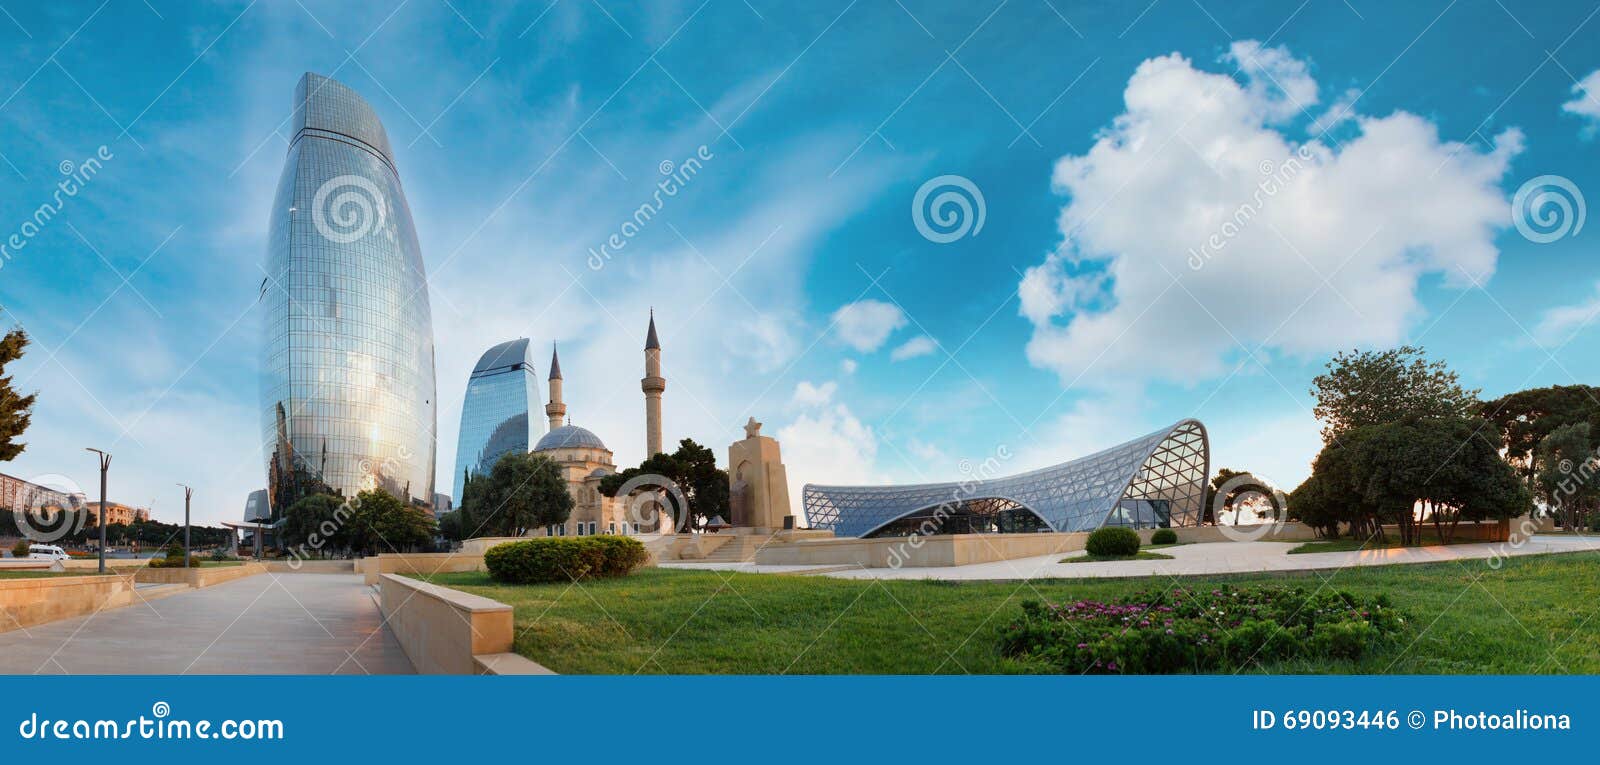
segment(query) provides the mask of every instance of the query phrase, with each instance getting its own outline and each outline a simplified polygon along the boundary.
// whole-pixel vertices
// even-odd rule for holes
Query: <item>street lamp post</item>
[[[108,512],[107,497],[107,474],[112,455],[99,449],[91,448],[85,450],[98,454],[100,469],[100,502],[98,518],[99,534],[98,572],[102,574],[106,572],[107,519]]]
[[[185,513],[184,534],[185,568],[189,568],[192,555],[190,544],[190,508],[193,492],[192,488],[182,484],[177,484],[185,490]]]

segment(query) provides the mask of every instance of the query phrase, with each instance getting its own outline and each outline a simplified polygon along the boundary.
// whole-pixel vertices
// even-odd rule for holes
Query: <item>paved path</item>
[[[954,567],[884,568],[848,568],[809,566],[757,566],[753,564],[678,563],[662,565],[671,568],[689,568],[782,574],[812,573],[841,578],[973,580],[1014,580],[1045,578],[1096,578],[1222,574],[1343,568],[1351,566],[1427,563],[1563,552],[1600,551],[1600,537],[1538,535],[1516,549],[1503,543],[1381,549],[1362,552],[1337,552],[1288,555],[1287,551],[1300,543],[1260,542],[1224,542],[1187,544],[1159,550],[1174,559],[1061,564],[1065,558],[1083,555],[1081,551]]]
[[[119,608],[0,634],[0,674],[410,674],[413,667],[386,626],[368,588],[357,574],[260,574],[210,587]]]

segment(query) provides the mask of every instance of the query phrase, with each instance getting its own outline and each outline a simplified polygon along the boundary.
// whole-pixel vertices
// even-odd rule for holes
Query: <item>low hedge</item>
[[[1151,538],[1151,544],[1156,545],[1163,545],[1176,544],[1178,540],[1176,533],[1173,529],[1167,528],[1163,528],[1153,531]]]
[[[1090,534],[1085,547],[1088,554],[1096,556],[1132,556],[1137,554],[1140,546],[1140,540],[1137,533],[1128,528],[1109,526],[1098,529]]]
[[[1292,659],[1357,659],[1380,647],[1392,644],[1406,630],[1404,614],[1393,607],[1386,596],[1366,597],[1322,588],[1313,593],[1299,587],[1268,586],[1240,589],[1226,587],[1199,593],[1181,588],[1140,593],[1112,602],[1082,600],[1068,603],[1023,602],[1022,617],[1000,628],[1000,653],[1035,666],[1037,671],[1068,673],[1121,673],[1144,674],[1237,672]]]
[[[544,537],[496,545],[485,553],[485,564],[489,575],[496,581],[515,584],[569,582],[592,578],[625,576],[646,563],[649,555],[641,542],[632,538],[612,535],[573,537]]]

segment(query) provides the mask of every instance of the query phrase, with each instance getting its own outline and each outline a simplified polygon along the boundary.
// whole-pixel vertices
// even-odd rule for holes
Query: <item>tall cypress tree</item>
[[[6,366],[21,357],[29,342],[25,332],[20,329],[13,329],[0,338],[0,462],[10,461],[23,452],[27,444],[15,441],[27,428],[31,419],[31,408],[35,401],[36,395],[21,396],[14,388],[12,378],[5,374]]]

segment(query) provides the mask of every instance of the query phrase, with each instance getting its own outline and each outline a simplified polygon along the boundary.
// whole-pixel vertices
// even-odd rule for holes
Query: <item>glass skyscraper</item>
[[[275,517],[302,495],[329,491],[347,496],[378,487],[411,504],[430,504],[434,487],[436,400],[433,333],[421,252],[385,129],[370,106],[356,92],[336,81],[307,72],[296,87],[291,140],[270,217],[265,279],[260,288],[265,317],[261,388],[270,503]]]
[[[545,426],[542,420],[530,417],[530,411],[541,399],[534,365],[529,353],[529,339],[521,338],[496,345],[484,353],[473,369],[463,401],[454,479],[454,499],[458,504],[463,498],[465,475],[486,475],[500,457],[512,451],[528,451],[536,436],[544,434]]]

